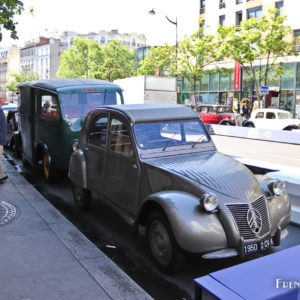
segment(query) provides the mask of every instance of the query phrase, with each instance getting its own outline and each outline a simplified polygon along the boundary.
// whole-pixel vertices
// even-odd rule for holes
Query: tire
[[[290,131],[294,129],[298,129],[300,128],[296,125],[290,125],[284,128],[283,129],[283,130],[287,130]]]
[[[77,207],[78,207],[79,210],[84,211],[88,211],[91,207],[92,202],[91,201],[91,192],[88,190],[80,187],[73,183],[72,185],[73,197]]]
[[[175,240],[172,230],[170,226],[167,218],[163,212],[159,211],[155,211],[149,215],[146,226],[147,230],[147,238],[150,254],[152,259],[159,269],[163,271],[163,272],[172,273],[182,268],[185,261],[185,256],[184,252],[180,249]]]
[[[46,151],[43,152],[42,163],[42,169],[43,175],[45,179],[48,183],[52,182],[54,178],[54,174],[52,168],[51,168],[49,159],[48,155]]]
[[[256,127],[251,123],[246,123],[244,126],[245,127],[252,128]]]

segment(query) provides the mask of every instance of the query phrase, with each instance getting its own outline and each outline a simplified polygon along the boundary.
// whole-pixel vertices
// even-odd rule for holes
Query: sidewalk
[[[80,232],[14,169],[3,156],[3,165],[4,171],[9,177],[6,182],[0,185],[0,260],[1,270],[0,275],[1,299],[19,300],[52,299],[81,299],[104,299],[152,299],[147,293],[134,282]]]

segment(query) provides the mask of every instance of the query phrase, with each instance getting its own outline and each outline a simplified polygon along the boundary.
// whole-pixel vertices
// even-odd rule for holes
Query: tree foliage
[[[14,93],[18,91],[18,85],[21,83],[29,81],[38,80],[39,78],[38,74],[30,73],[32,74],[18,73],[15,73],[11,74],[11,77],[14,77],[14,80],[12,80],[5,85],[6,88],[10,91]]]
[[[134,54],[121,45],[121,43],[114,40],[107,44],[101,47],[97,42],[85,39],[75,38],[74,41],[74,46],[61,54],[61,64],[56,77],[69,78],[92,78],[112,80],[126,77],[134,74]]]
[[[10,31],[11,37],[11,38],[16,39],[18,39],[16,28],[16,24],[17,24],[13,19],[15,15],[20,15],[24,9],[24,6],[22,1],[18,0],[0,0],[0,42],[2,39],[2,28],[6,29],[6,30]]]
[[[219,43],[219,55],[239,62],[251,81],[254,83],[256,92],[259,97],[259,102],[262,97],[260,94],[260,87],[265,86],[270,82],[277,80],[283,75],[284,70],[283,65],[279,58],[283,56],[296,55],[293,42],[287,39],[291,32],[290,27],[283,24],[287,16],[276,16],[279,10],[273,9],[268,11],[268,15],[260,18],[252,18],[242,22],[240,26],[231,26],[229,27],[219,26],[217,36]]]
[[[104,62],[104,58],[103,53],[98,43],[90,40],[85,39],[75,38],[73,47],[69,49],[61,54],[61,63],[59,68],[57,72],[57,77],[66,78],[87,78],[85,77],[94,78],[98,74],[99,68]]]
[[[168,46],[166,43],[164,46],[156,47],[152,47],[144,60],[140,62],[140,66],[137,71],[138,75],[155,75],[155,68],[159,69],[159,75],[162,76],[170,75],[171,76],[175,74],[176,70],[174,63],[176,59],[176,52],[174,46]]]
[[[196,84],[208,71],[206,70],[209,65],[216,61],[217,53],[217,46],[215,40],[214,35],[203,35],[203,29],[204,28],[200,27],[197,32],[189,37],[185,37],[185,39],[181,42],[179,44],[178,50],[176,71],[177,75],[185,77],[192,86],[194,93],[195,104],[195,108],[197,111],[196,91],[197,89]]]

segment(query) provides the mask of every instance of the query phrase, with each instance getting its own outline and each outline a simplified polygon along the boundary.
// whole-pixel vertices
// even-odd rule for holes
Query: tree
[[[140,62],[140,66],[137,71],[138,75],[155,75],[155,68],[159,69],[159,76],[171,75],[175,75],[176,69],[174,63],[176,59],[175,48],[174,46],[168,46],[166,43],[164,46],[156,47],[151,47],[150,51],[144,60]]]
[[[196,92],[197,88],[196,85],[201,79],[204,75],[208,73],[207,67],[216,61],[217,53],[217,46],[214,40],[215,39],[214,35],[203,35],[203,29],[204,28],[200,27],[197,32],[189,37],[185,37],[183,41],[179,43],[178,49],[176,73],[181,76],[185,77],[193,88],[193,92],[195,105],[195,109],[197,112],[197,107]]]
[[[99,78],[110,81],[117,79],[125,78],[126,76],[125,72],[120,68],[117,62],[114,58],[107,58],[102,66],[101,66],[98,77]]]
[[[75,38],[73,47],[62,53],[61,58],[61,63],[59,68],[57,72],[57,77],[64,78],[94,78],[99,71],[99,67],[104,63],[104,56],[101,48],[97,42],[85,39]]]
[[[30,73],[32,74],[18,73],[14,73],[10,75],[15,79],[11,81],[6,84],[5,87],[10,91],[14,93],[18,91],[18,85],[21,83],[28,81],[38,80],[39,78],[38,74]]]
[[[240,26],[233,26],[229,27],[219,26],[218,30],[219,50],[220,55],[239,62],[242,68],[254,84],[259,102],[259,108],[263,96],[260,93],[260,86],[267,86],[267,83],[277,80],[283,75],[284,69],[282,62],[278,61],[281,56],[296,55],[293,42],[287,39],[291,32],[290,27],[283,24],[287,16],[275,16],[280,11],[276,9],[270,9],[267,16],[262,16],[260,19],[252,18],[242,22]]]
[[[18,0],[1,0],[0,3],[0,42],[2,39],[2,28],[6,29],[6,30],[10,31],[11,35],[11,38],[16,39],[18,39],[16,28],[17,23],[13,21],[13,17],[16,15],[20,15],[24,9],[23,2]]]
[[[105,44],[102,48],[103,53],[104,57],[104,61],[105,61],[110,58],[114,59],[115,64],[123,71],[124,75],[122,78],[135,75],[134,66],[134,53],[123,46],[122,45],[120,41],[113,40],[109,43]]]

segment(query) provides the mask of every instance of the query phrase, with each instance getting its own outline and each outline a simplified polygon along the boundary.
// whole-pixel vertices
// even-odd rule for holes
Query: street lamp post
[[[171,24],[175,25],[176,29],[176,42],[175,46],[176,56],[176,69],[177,67],[177,62],[178,46],[178,42],[177,27],[178,22],[177,21],[177,16],[175,20],[176,21],[172,21],[166,14],[165,17]],[[149,14],[154,15],[157,13],[155,11],[153,7],[149,12]]]

